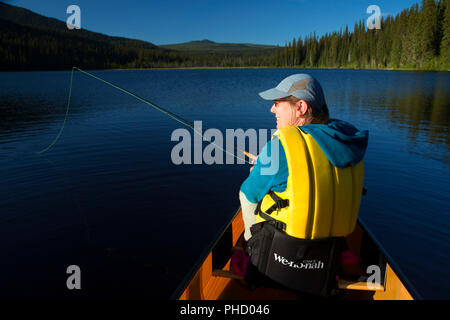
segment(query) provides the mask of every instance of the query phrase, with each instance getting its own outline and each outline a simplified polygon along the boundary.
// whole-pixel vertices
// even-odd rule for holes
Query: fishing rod
[[[146,104],[161,112],[186,126],[190,127],[193,131],[201,136],[203,140],[208,142],[212,144],[221,150],[231,155],[236,158],[244,161],[249,164],[253,164],[253,158],[251,162],[244,159],[240,158],[234,154],[224,149],[220,146],[216,144],[212,141],[204,137],[204,135],[195,128],[194,124],[171,112],[170,111],[155,104],[146,99],[143,98],[134,93],[119,86],[101,78],[81,69],[77,67],[73,67],[71,73],[68,100],[66,110],[65,118],[62,126],[59,132],[53,141],[44,149],[35,153],[41,154],[49,150],[56,142],[59,138],[64,128],[67,118],[69,110],[71,100],[73,80],[73,75],[75,70],[77,70],[84,74],[88,76],[104,83],[124,93],[129,95]],[[242,152],[248,156],[250,155],[246,152]]]

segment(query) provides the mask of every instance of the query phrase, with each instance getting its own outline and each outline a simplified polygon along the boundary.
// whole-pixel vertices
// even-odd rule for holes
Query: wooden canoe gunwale
[[[375,244],[380,252],[382,253],[388,264],[400,281],[408,291],[411,296],[412,296],[414,300],[422,300],[421,296],[415,288],[402,271],[398,265],[392,257],[378,240],[368,227],[361,217],[358,217],[358,222],[364,230],[369,236]]]
[[[194,264],[190,270],[186,275],[183,280],[173,293],[170,299],[173,300],[179,299],[180,296],[191,282],[195,275],[202,266],[210,253],[217,245],[223,238],[224,234],[232,227],[233,222],[241,211],[241,208],[239,207],[229,222],[225,226],[218,234],[218,235],[204,251],[197,261]]]

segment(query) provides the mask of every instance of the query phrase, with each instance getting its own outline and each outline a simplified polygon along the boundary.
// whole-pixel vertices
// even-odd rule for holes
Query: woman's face
[[[270,111],[275,114],[275,116],[277,120],[277,129],[280,129],[286,126],[291,125],[295,125],[297,121],[295,108],[292,106],[290,102],[286,101],[274,101],[274,103]]]

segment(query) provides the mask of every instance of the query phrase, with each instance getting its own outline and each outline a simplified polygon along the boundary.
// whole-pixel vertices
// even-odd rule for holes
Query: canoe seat
[[[238,275],[229,270],[217,269],[216,269],[212,271],[212,276],[217,277],[232,278],[230,279],[244,280],[244,277]]]
[[[369,287],[367,283],[367,277],[362,276],[355,280],[347,279],[339,279],[338,282],[338,288],[342,290],[354,290],[373,291],[385,291],[385,287],[383,285],[379,284],[373,284],[373,285]]]
[[[355,280],[349,279],[338,279],[338,288],[341,290],[352,290],[373,291],[385,291],[385,287],[380,284],[375,284],[369,287],[367,284],[367,277],[362,276]],[[244,277],[238,275],[229,270],[217,269],[212,271],[212,276],[216,277],[220,277],[233,279],[240,280],[244,280]]]

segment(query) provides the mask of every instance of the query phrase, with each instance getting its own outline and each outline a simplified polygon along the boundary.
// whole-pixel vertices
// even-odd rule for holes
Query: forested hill
[[[140,60],[142,65],[148,61],[154,62],[154,67],[160,62],[168,63],[178,57],[169,57],[170,51],[166,49],[160,48],[151,43],[143,41],[117,37],[113,37],[81,29],[69,30],[64,22],[51,18],[44,17],[29,10],[13,6],[0,2],[0,70],[47,70],[70,69],[74,66],[82,66],[86,68],[104,68],[137,67],[136,61]]]
[[[232,56],[251,56],[274,55],[276,46],[252,44],[228,43],[217,43],[213,41],[207,40],[203,40],[199,41],[192,41],[184,43],[179,44],[175,44],[163,45],[159,47],[178,51],[186,53],[205,54],[226,54]]]
[[[110,36],[86,30],[67,30],[66,23],[56,19],[44,17],[29,10],[13,6],[0,2],[0,71],[25,70],[70,70],[74,65],[87,69],[135,68],[188,67],[244,67],[248,66],[286,67],[363,68],[404,68],[422,70],[450,70],[450,0],[422,0],[422,4],[403,10],[399,15],[382,18],[381,30],[366,30],[365,21],[356,22],[353,31],[349,31],[349,27],[318,37],[314,32],[304,38],[300,37],[286,43],[285,47],[266,46],[249,44],[223,44],[205,40],[157,47],[159,46],[144,41]]]
[[[319,38],[314,33],[307,37],[294,39],[287,43],[285,47],[277,52],[275,66],[288,67],[296,66],[300,67],[363,68],[402,68],[422,70],[450,70],[450,0],[423,0],[420,6],[416,5],[404,10],[395,16],[389,16],[381,19],[381,29],[366,30],[365,21],[360,21],[354,25],[354,32],[349,32],[348,26],[343,30],[329,33]]]
[[[128,68],[188,67],[199,66],[219,66],[228,67],[232,66],[261,65],[272,64],[267,59],[272,59],[274,51],[270,52],[270,57],[261,57],[261,53],[257,54],[259,58],[253,58],[257,44],[247,50],[245,45],[240,47],[241,51],[236,55],[228,54],[227,50],[219,50],[214,53],[198,51],[194,52],[182,50],[178,51],[156,46],[150,42],[110,36],[86,30],[69,30],[64,22],[52,18],[48,18],[26,9],[13,6],[0,2],[0,71],[19,70],[68,70],[74,66],[78,66],[89,69]]]

